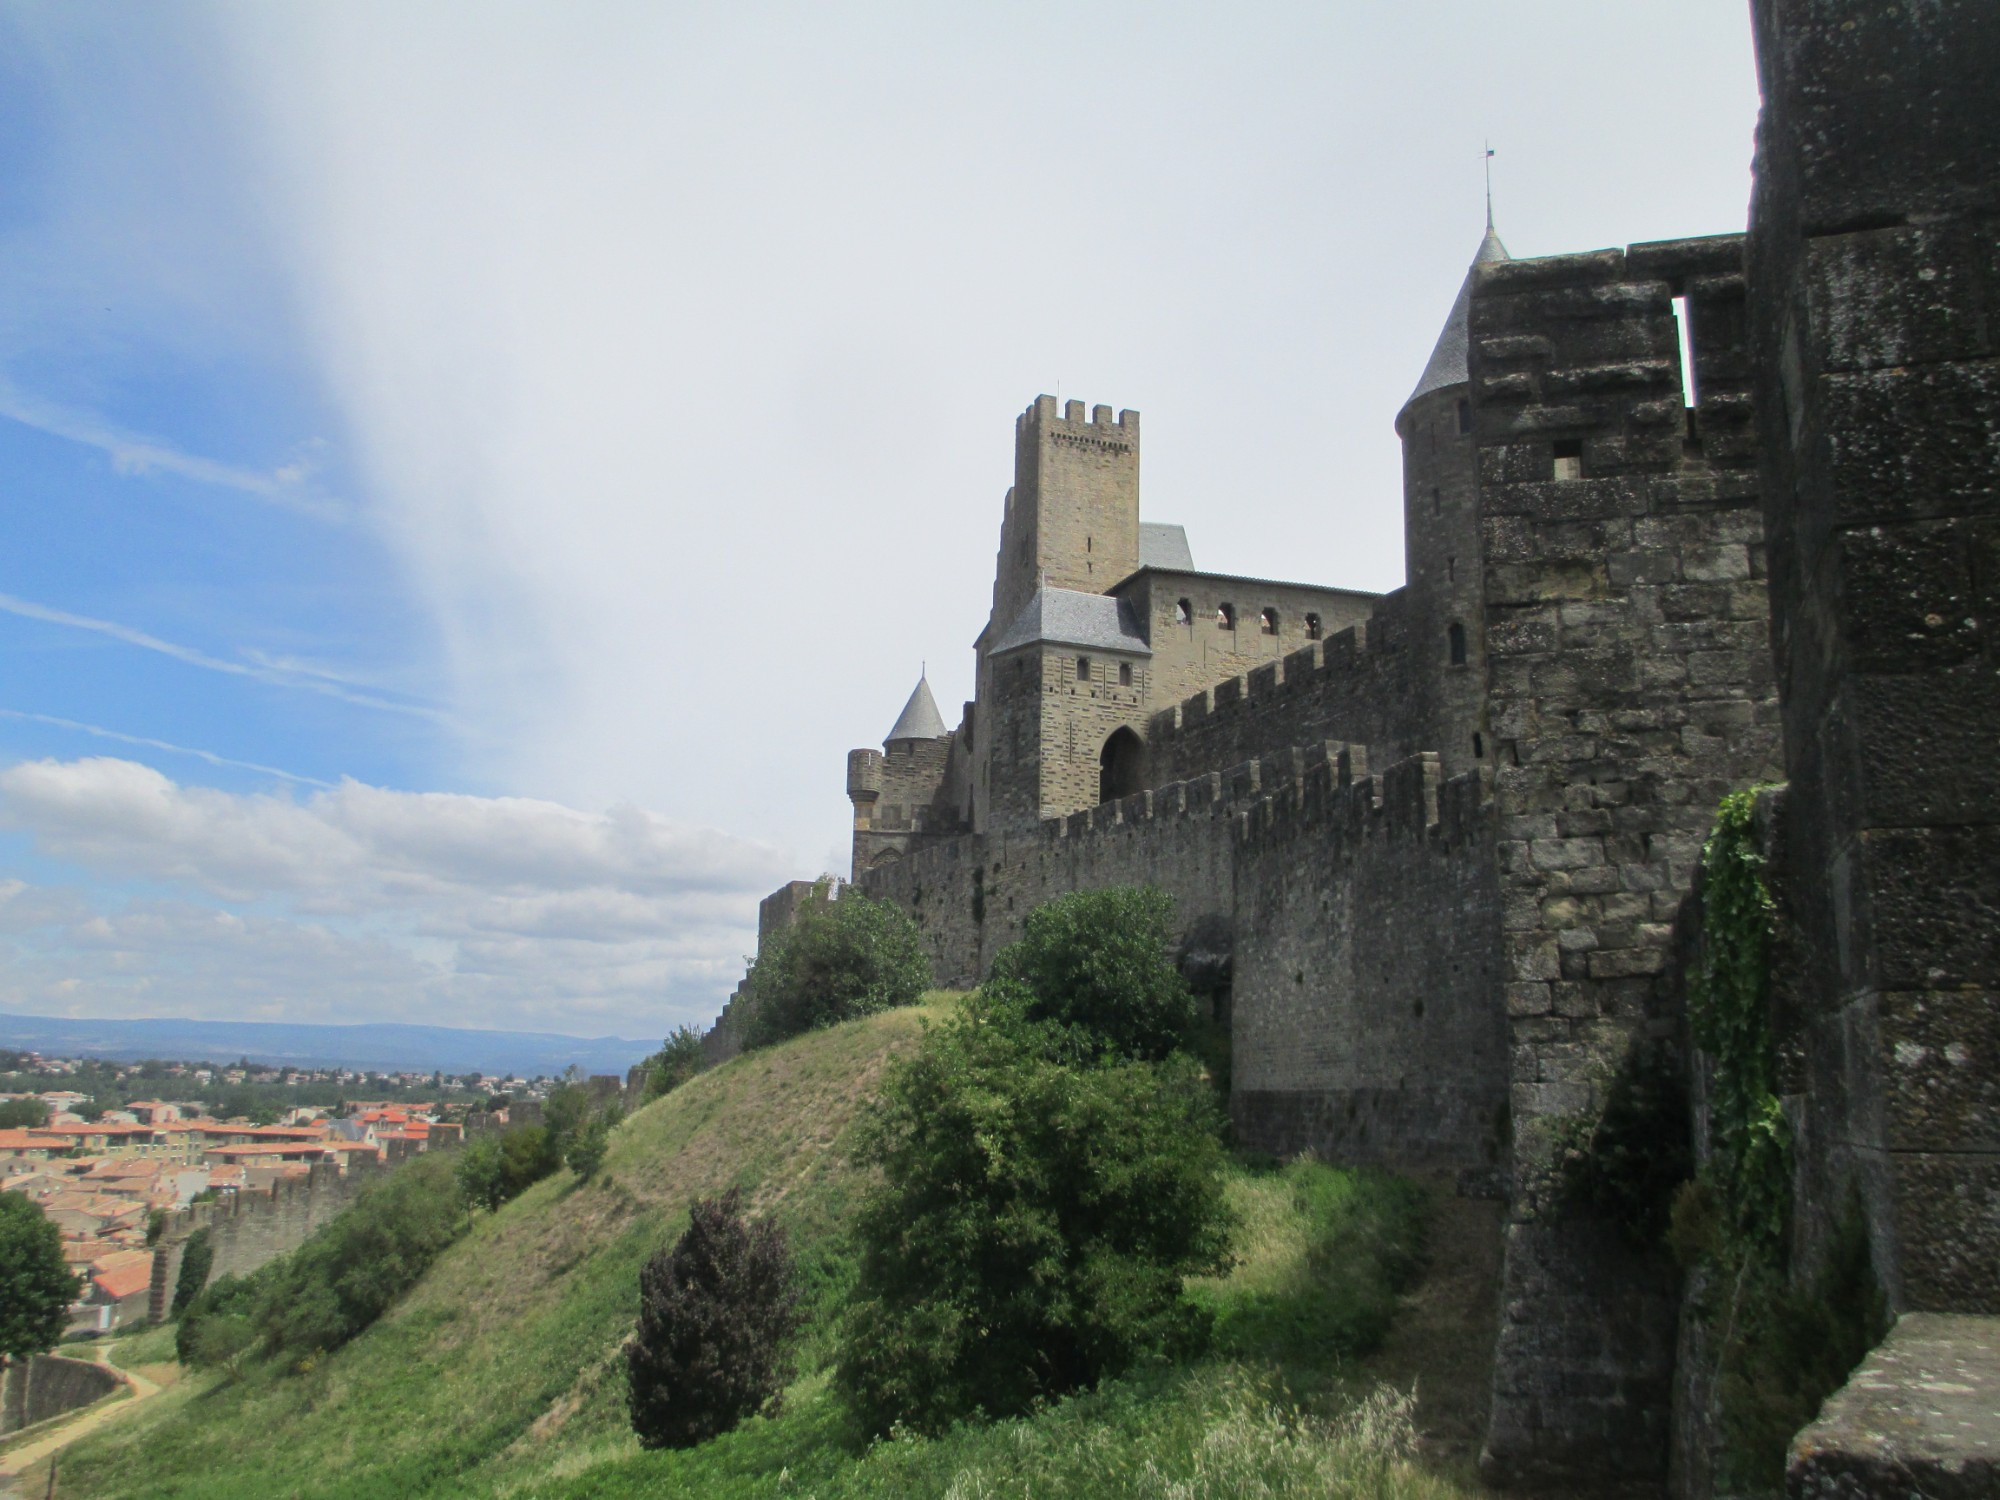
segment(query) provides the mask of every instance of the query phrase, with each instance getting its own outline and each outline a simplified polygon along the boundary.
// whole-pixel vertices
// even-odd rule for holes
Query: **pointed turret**
[[[1406,404],[1434,391],[1466,382],[1469,378],[1467,356],[1469,310],[1473,271],[1470,266],[1420,379]],[[1512,259],[1493,228],[1489,218],[1485,234],[1471,266]]]
[[[885,746],[903,740],[931,740],[945,736],[948,732],[927,683],[927,675],[921,677],[884,742]]]

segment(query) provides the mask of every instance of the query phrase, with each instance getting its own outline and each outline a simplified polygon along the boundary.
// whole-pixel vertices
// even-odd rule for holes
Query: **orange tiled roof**
[[[121,1300],[150,1288],[152,1275],[152,1255],[140,1254],[139,1258],[132,1263],[94,1274],[92,1279],[97,1288],[110,1300]]]

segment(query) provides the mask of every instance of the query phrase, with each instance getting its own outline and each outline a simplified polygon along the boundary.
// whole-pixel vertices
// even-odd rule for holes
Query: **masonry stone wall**
[[[1839,1207],[1858,1191],[1868,1218],[1875,1264],[1895,1308],[2000,1314],[2000,791],[1985,770],[2000,739],[2000,226],[2000,7],[1961,0],[1895,8],[1761,0],[1753,6],[1763,95],[1749,261],[1778,662],[1785,694],[1789,872],[1806,969],[1798,1005],[1786,1019],[1800,1070],[1800,1253],[1809,1263]]]
[[[123,1382],[115,1371],[100,1363],[44,1353],[21,1362],[8,1363],[0,1371],[0,1437],[91,1404],[116,1391]]]
[[[1666,1469],[1675,1314],[1673,1275],[1655,1258],[1634,1256],[1600,1225],[1553,1220],[1525,1187],[1544,1170],[1556,1126],[1601,1109],[1610,1074],[1637,1039],[1673,1034],[1682,999],[1662,981],[1673,924],[1719,798],[1778,773],[1778,717],[1762,571],[1762,527],[1742,342],[1742,238],[1725,237],[1476,267],[1470,319],[1470,361],[1483,523],[1490,724],[1493,734],[1516,1181],[1484,1472],[1497,1481],[1662,1477]],[[1675,297],[1689,299],[1698,405],[1684,410]]]
[[[1498,999],[1498,905],[1489,778],[1477,773],[1446,782],[1435,755],[1400,762],[1376,782],[1354,778],[1351,752],[1314,766],[1249,809],[1237,826],[1231,1111],[1240,1139],[1278,1155],[1310,1150],[1337,1161],[1491,1169],[1503,1162],[1507,1143],[1506,1034]]]
[[[1184,932],[1219,922],[1234,935],[1232,1109],[1239,1139],[1252,1148],[1412,1166],[1491,1167],[1501,1154],[1505,1130],[1505,1041],[1497,997],[1498,906],[1492,873],[1490,799],[1480,776],[1442,784],[1435,756],[1392,767],[1378,784],[1356,747],[1320,744],[1140,794],[1020,834],[970,837],[926,850],[862,877],[863,893],[902,905],[920,927],[940,984],[976,985],[1032,909],[1070,891],[1149,883],[1173,894]]]
[[[1147,568],[1111,591],[1132,605],[1153,652],[1151,702],[1177,702],[1220,681],[1234,679],[1370,618],[1380,597],[1371,593],[1203,573]],[[1234,628],[1222,628],[1219,615],[1226,605],[1235,620]],[[1265,610],[1273,614],[1272,629],[1266,630]]]
[[[335,1163],[313,1163],[304,1177],[279,1179],[266,1191],[244,1189],[210,1202],[191,1204],[185,1213],[174,1217],[154,1250],[148,1316],[154,1324],[164,1321],[170,1310],[187,1241],[196,1232],[207,1229],[213,1258],[209,1273],[210,1281],[225,1275],[244,1276],[297,1246],[347,1208],[384,1169],[367,1153],[357,1153],[344,1175]]]
[[[1211,769],[1277,753],[1292,745],[1330,740],[1364,746],[1379,765],[1429,747],[1411,744],[1404,714],[1415,690],[1410,658],[1395,647],[1401,594],[1386,597],[1374,618],[1236,678],[1228,679],[1152,716],[1147,731],[1149,779],[1160,785],[1192,777]]]

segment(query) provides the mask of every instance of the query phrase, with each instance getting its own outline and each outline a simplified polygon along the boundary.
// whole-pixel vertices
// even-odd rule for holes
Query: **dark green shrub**
[[[1084,1050],[1104,1049],[1127,1058],[1156,1061],[1187,1045],[1195,1035],[1199,1014],[1195,999],[1171,958],[1173,898],[1151,886],[1070,893],[1037,909],[1027,918],[1021,939],[998,954],[992,971],[995,996],[1019,998],[1027,1020],[1067,1030]]]
[[[209,1229],[203,1228],[190,1235],[183,1249],[170,1315],[178,1319],[205,1287],[213,1262],[213,1248]]]
[[[863,1130],[862,1159],[880,1174],[855,1219],[861,1266],[838,1365],[838,1381],[863,1424],[876,1433],[896,1424],[931,1431],[978,1412],[997,1417],[1090,1385],[1146,1356],[1198,1348],[1207,1318],[1181,1295],[1185,1276],[1219,1270],[1226,1260],[1227,1222],[1218,1172],[1222,1158],[1215,1102],[1191,1059],[1149,1064],[1113,1059],[1077,1069],[1054,1060],[1028,1035],[975,1005],[929,1035],[918,1054],[894,1066]]]
[[[634,1430],[646,1448],[690,1447],[732,1429],[747,1416],[775,1407],[790,1371],[786,1345],[796,1327],[796,1293],[783,1231],[770,1221],[748,1226],[739,1213],[739,1195],[733,1190],[720,1198],[694,1202],[687,1229],[673,1246],[656,1253],[641,1271],[639,1321],[627,1354],[630,1414]]]
[[[223,1275],[204,1287],[188,1301],[177,1324],[175,1336],[177,1359],[190,1367],[207,1368],[206,1359],[234,1344],[234,1335],[210,1339],[205,1330],[211,1321],[230,1320],[254,1334],[254,1315],[272,1280],[269,1266],[247,1276]],[[232,1351],[228,1357],[235,1358],[240,1351]]]
[[[895,904],[869,899],[848,887],[833,901],[807,901],[789,926],[769,937],[748,975],[750,1005],[745,1047],[767,1046],[799,1034],[916,1001],[931,983],[931,970],[915,925]]]
[[[70,1304],[77,1297],[79,1281],[66,1264],[59,1227],[47,1217],[42,1207],[21,1193],[0,1193],[0,1356],[22,1360],[52,1349],[62,1336]]]
[[[700,1032],[691,1026],[681,1026],[668,1036],[661,1049],[645,1061],[645,1101],[649,1102],[670,1092],[702,1071],[705,1065]]]

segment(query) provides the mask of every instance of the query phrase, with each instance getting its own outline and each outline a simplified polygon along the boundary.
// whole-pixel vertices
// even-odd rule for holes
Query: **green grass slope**
[[[705,1074],[632,1117],[614,1134],[604,1180],[579,1190],[565,1172],[479,1222],[381,1322],[301,1375],[254,1369],[239,1382],[195,1374],[63,1455],[61,1493],[68,1497],[230,1500],[511,1497],[527,1500],[616,1500],[626,1496],[779,1497],[1112,1495],[1210,1497],[1350,1494],[1426,1500],[1465,1492],[1414,1463],[1408,1399],[1374,1391],[1342,1357],[1380,1340],[1420,1250],[1425,1197],[1403,1182],[1305,1164],[1233,1171],[1227,1188],[1238,1222],[1235,1271],[1189,1289],[1216,1314],[1216,1354],[1197,1366],[1144,1370],[1019,1421],[966,1425],[939,1439],[858,1444],[827,1389],[828,1325],[847,1273],[840,1229],[858,1186],[842,1141],[887,1064],[949,1000],[892,1012],[801,1038]],[[688,1452],[642,1452],[626,1425],[620,1345],[634,1323],[639,1265],[683,1227],[688,1199],[734,1186],[787,1225],[815,1313],[783,1411]]]
[[[601,1438],[627,1439],[617,1352],[635,1318],[637,1274],[643,1260],[680,1230],[689,1198],[740,1185],[754,1211],[778,1213],[801,1248],[819,1243],[842,1215],[853,1182],[837,1143],[894,1052],[915,1042],[924,1009],[894,1011],[737,1059],[637,1112],[615,1132],[602,1179],[581,1190],[562,1172],[479,1222],[381,1323],[301,1376],[256,1371],[236,1385],[208,1375],[189,1379],[114,1429],[65,1455],[62,1480],[65,1495],[257,1500],[501,1493],[557,1456]]]

